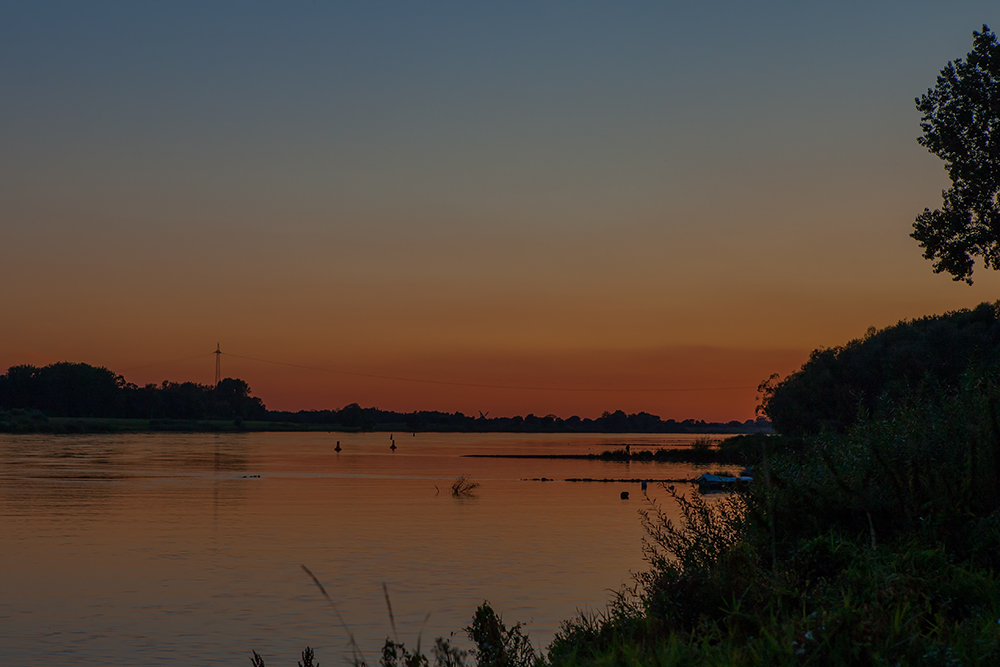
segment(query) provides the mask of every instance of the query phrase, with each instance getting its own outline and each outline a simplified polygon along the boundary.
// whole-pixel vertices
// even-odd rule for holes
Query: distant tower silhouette
[[[215,383],[216,387],[220,382],[221,380],[221,352],[220,345],[221,344],[217,343],[217,349],[214,353],[216,356],[215,379]]]

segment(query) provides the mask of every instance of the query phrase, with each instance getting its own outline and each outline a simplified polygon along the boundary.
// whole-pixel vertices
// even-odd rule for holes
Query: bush
[[[665,487],[680,513],[676,522],[655,502],[641,513],[647,571],[635,575],[634,585],[619,592],[604,613],[565,621],[543,656],[537,655],[518,623],[508,629],[486,601],[480,606],[467,632],[477,648],[471,653],[479,666],[643,665],[789,666],[794,665],[1000,665],[1000,374],[973,369],[951,384],[928,379],[846,430],[803,437],[745,437],[719,447],[744,456],[755,465],[754,482],[736,493],[709,497]],[[388,640],[383,665],[428,666],[428,659]],[[444,652],[434,651],[439,665],[458,666],[465,658],[445,643]]]
[[[535,664],[537,656],[527,636],[523,633],[521,624],[517,623],[508,629],[503,622],[502,617],[495,613],[487,600],[477,608],[472,625],[464,629],[476,646],[472,653],[479,667],[530,667]]]
[[[547,656],[551,665],[775,665],[824,664],[913,665],[1000,664],[1000,430],[1000,384],[991,373],[967,372],[955,386],[929,382],[842,434],[828,432],[809,438],[748,438],[729,446],[756,453],[755,482],[740,494],[711,498],[669,490],[681,513],[676,525],[656,504],[643,513],[647,571],[636,576],[635,587],[620,594],[604,615],[567,622],[553,641]]]
[[[777,432],[787,435],[814,435],[824,431],[844,433],[854,425],[860,415],[877,416],[890,411],[895,403],[906,398],[919,386],[929,380],[947,389],[958,388],[969,365],[994,366],[1000,361],[1000,302],[981,304],[973,310],[961,310],[899,323],[880,331],[871,328],[865,336],[838,347],[814,350],[801,369],[777,383],[763,383],[763,410]]]
[[[989,517],[1000,510],[1000,425],[998,421],[1000,382],[995,374],[969,371],[955,390],[929,384],[897,403],[882,418],[862,420],[845,435],[827,433],[817,437],[799,451],[776,457],[772,469],[774,484],[768,489],[774,509],[773,518],[785,540],[814,536],[834,527],[854,536],[865,534],[873,541],[909,530],[924,533],[926,538],[943,541],[967,554],[982,539],[992,540]]]
[[[46,429],[48,422],[47,417],[39,411],[16,408],[8,411],[0,411],[0,432],[13,433],[31,433]]]

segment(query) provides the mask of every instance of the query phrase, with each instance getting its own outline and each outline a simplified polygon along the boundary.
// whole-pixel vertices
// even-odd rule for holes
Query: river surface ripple
[[[590,434],[441,434],[250,433],[244,434],[145,434],[72,436],[0,435],[0,652],[6,665],[245,665],[253,648],[271,665],[294,665],[303,647],[313,646],[322,665],[334,665],[350,655],[341,617],[372,665],[391,630],[382,585],[388,589],[400,641],[411,647],[455,631],[458,645],[469,648],[463,632],[477,605],[488,599],[508,623],[522,622],[537,648],[546,646],[564,618],[604,608],[610,596],[643,567],[638,511],[647,504],[638,484],[565,482],[567,478],[692,478],[698,471],[693,466],[577,460],[463,458],[465,454],[584,454],[629,442],[634,449],[688,445],[695,436]],[[449,486],[461,474],[481,484],[471,496],[453,497]],[[305,564],[325,586],[336,607],[324,600],[300,566]],[[649,497],[666,495],[655,485],[649,485]]]

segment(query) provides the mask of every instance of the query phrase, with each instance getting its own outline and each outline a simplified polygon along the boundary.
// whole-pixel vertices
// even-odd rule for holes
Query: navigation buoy
[[[337,441],[335,449],[335,451],[339,453],[342,449],[340,443],[340,441]]]
[[[394,442],[390,445],[390,449],[394,452],[396,449],[397,448]]]

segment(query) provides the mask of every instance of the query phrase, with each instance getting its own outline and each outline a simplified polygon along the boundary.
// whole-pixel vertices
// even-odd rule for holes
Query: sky
[[[1000,277],[978,265],[971,287],[934,273],[910,234],[916,214],[938,206],[949,183],[941,161],[918,145],[919,115],[913,105],[948,61],[965,56],[983,23],[1000,28],[1000,6],[995,1],[773,2],[480,3],[342,2],[0,3],[0,366],[74,361],[109,367],[131,382],[214,381],[216,344],[221,344],[223,376],[242,377],[271,409],[335,409],[352,402],[395,411],[430,410],[595,417],[616,408],[677,419],[752,419],[759,381],[796,370],[815,348],[835,346],[900,321],[1000,299]]]

